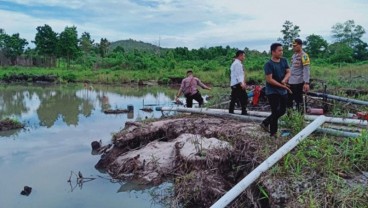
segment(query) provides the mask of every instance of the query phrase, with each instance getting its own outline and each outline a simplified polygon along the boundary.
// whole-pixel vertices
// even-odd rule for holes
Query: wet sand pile
[[[174,118],[147,123],[129,122],[124,129],[113,136],[113,148],[102,156],[95,168],[107,171],[113,177],[117,179],[140,181],[140,183],[157,185],[167,180],[172,180],[174,184],[174,199],[187,206],[208,207],[255,167],[264,159],[261,154],[265,133],[261,131],[257,124],[240,122],[240,121],[208,117],[187,116],[189,117]],[[245,199],[248,205],[252,204],[251,200]],[[242,198],[256,197],[252,196]]]

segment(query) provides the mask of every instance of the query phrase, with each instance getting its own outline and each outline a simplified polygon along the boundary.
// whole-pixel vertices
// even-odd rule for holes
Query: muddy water
[[[25,207],[51,207],[56,208],[69,207],[162,207],[162,205],[153,202],[151,191],[160,192],[162,186],[171,186],[167,183],[159,187],[141,187],[111,180],[107,174],[101,173],[93,167],[101,156],[91,154],[91,148],[90,143],[95,140],[101,140],[105,144],[109,143],[113,132],[116,132],[123,127],[126,121],[133,121],[162,116],[160,112],[144,112],[139,109],[146,105],[170,105],[176,90],[154,87],[98,86],[85,87],[81,84],[69,85],[7,85],[1,84],[0,89],[0,119],[7,117],[15,118],[26,125],[25,129],[12,131],[0,132],[0,208]],[[126,109],[128,105],[134,105],[134,113],[114,115],[102,113],[104,109]],[[76,173],[81,172],[84,177],[95,178],[95,180],[77,183],[77,177],[73,175],[69,184],[68,181],[72,171]],[[19,195],[25,185],[33,187],[30,196]]]

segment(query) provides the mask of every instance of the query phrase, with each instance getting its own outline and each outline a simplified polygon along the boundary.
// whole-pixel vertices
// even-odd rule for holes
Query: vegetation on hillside
[[[129,40],[121,40],[113,42],[109,45],[109,50],[116,51],[127,52],[131,52],[135,50],[142,51],[157,53],[165,53],[167,49],[160,47],[159,45],[157,46],[153,44],[142,42],[144,41],[138,41],[131,39],[127,39]]]

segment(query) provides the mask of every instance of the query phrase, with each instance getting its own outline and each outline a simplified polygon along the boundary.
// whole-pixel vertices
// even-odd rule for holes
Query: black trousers
[[[292,94],[288,94],[288,97],[287,108],[292,108],[293,106],[293,102],[294,100],[296,104],[296,108],[299,112],[303,112],[301,105],[302,106],[303,104],[303,87],[304,83],[299,83],[301,84],[290,84],[290,88],[292,92]]]
[[[193,103],[193,99],[197,101],[199,105],[200,108],[202,106],[204,101],[199,91],[196,91],[198,92],[193,95],[185,95],[186,99],[186,107],[188,108],[192,108]]]
[[[235,84],[237,85],[231,86],[232,91],[231,94],[231,99],[229,107],[229,113],[234,113],[235,105],[235,103],[239,101],[241,105],[241,114],[245,115],[247,112],[246,108],[248,100],[248,96],[246,92],[247,91],[243,89],[240,84]]]
[[[270,134],[273,135],[277,133],[278,127],[278,120],[281,116],[285,114],[286,110],[286,105],[288,97],[288,95],[287,94],[283,95],[276,94],[272,94],[267,96],[271,109],[271,115],[266,118],[262,123],[266,126],[270,125]]]

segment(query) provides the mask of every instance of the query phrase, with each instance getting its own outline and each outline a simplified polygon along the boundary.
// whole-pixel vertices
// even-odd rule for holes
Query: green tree
[[[339,23],[335,24],[332,28],[332,35],[335,40],[335,42],[339,42],[344,43],[353,49],[354,53],[354,58],[358,60],[366,60],[367,55],[368,51],[367,48],[367,44],[361,40],[362,37],[365,33],[365,29],[360,25],[356,25],[354,21],[355,20],[347,20],[347,21],[343,23]]]
[[[24,51],[25,46],[29,43],[25,40],[27,39],[20,38],[19,33],[17,33],[10,36],[5,34],[4,39],[4,44],[3,48],[4,54],[7,58],[10,58],[11,62],[12,65],[16,65],[16,60],[17,56],[20,56]]]
[[[78,46],[78,35],[77,30],[75,26],[71,26],[73,27],[66,27],[63,32],[60,33],[59,38],[59,50],[60,56],[66,59],[68,69],[70,66],[71,60],[77,58],[80,53],[80,50]]]
[[[121,46],[118,46],[114,49],[113,50],[114,53],[119,53],[124,54],[125,53],[125,49]]]
[[[4,46],[4,39],[5,41],[6,34],[4,30],[5,29],[0,28],[0,50],[2,50]]]
[[[353,49],[346,43],[341,42],[337,42],[330,45],[329,48],[330,58],[329,58],[332,63],[351,62],[353,61]]]
[[[5,56],[4,54],[5,38],[7,36],[4,30],[0,28],[0,66],[5,65],[7,61]]]
[[[47,65],[50,66],[55,66],[56,61],[56,57],[58,49],[58,40],[57,33],[53,31],[51,27],[49,25],[45,24],[44,26],[40,26],[36,28],[37,32],[35,36],[35,41],[33,41],[36,46],[36,50],[39,54],[44,56],[48,58]]]
[[[4,54],[3,53],[3,50],[5,43],[4,43],[6,35],[5,31],[1,28],[0,29],[0,55]]]
[[[358,43],[354,48],[354,58],[358,60],[368,60],[368,44],[362,41]]]
[[[79,46],[83,54],[82,59],[83,65],[87,66],[88,67],[92,66],[93,63],[92,62],[93,59],[91,55],[92,55],[92,53],[94,45],[94,41],[91,37],[90,33],[86,32],[83,32],[79,40]],[[91,59],[87,59],[90,57],[91,57]]]
[[[321,37],[323,36],[313,34],[306,37],[305,45],[305,49],[309,56],[316,58],[322,58],[325,53],[326,55],[328,44],[326,40]]]
[[[186,47],[178,47],[176,48],[175,48],[173,52],[176,59],[179,60],[187,60],[191,59],[190,55],[189,54],[189,49]]]
[[[166,59],[164,66],[166,68],[170,70],[175,69],[176,61],[175,59],[173,50],[169,50],[165,55],[165,61]]]
[[[282,38],[278,38],[278,42],[279,41],[284,45],[284,49],[288,50],[287,51],[291,50],[293,40],[299,37],[299,32],[301,31],[299,27],[299,26],[293,24],[291,21],[287,20],[286,20],[282,27],[281,34],[282,32],[283,36]]]
[[[101,38],[99,46],[99,51],[100,55],[102,58],[106,56],[107,55],[110,43],[106,38]]]
[[[24,54],[24,55],[28,58],[36,57],[37,55],[37,53],[35,49],[33,48],[27,47],[27,49],[25,49]]]
[[[91,39],[91,37],[90,33],[86,32],[84,32],[81,36],[80,41],[79,39],[79,44],[82,51],[86,54],[90,53],[93,47],[94,40]]]
[[[356,25],[354,21],[355,20],[349,20],[343,23],[338,23],[333,26],[332,29],[333,38],[337,41],[334,42],[343,42],[347,44],[349,45],[347,46],[353,47],[361,42],[361,38],[365,33],[365,32],[364,28],[360,25]]]

